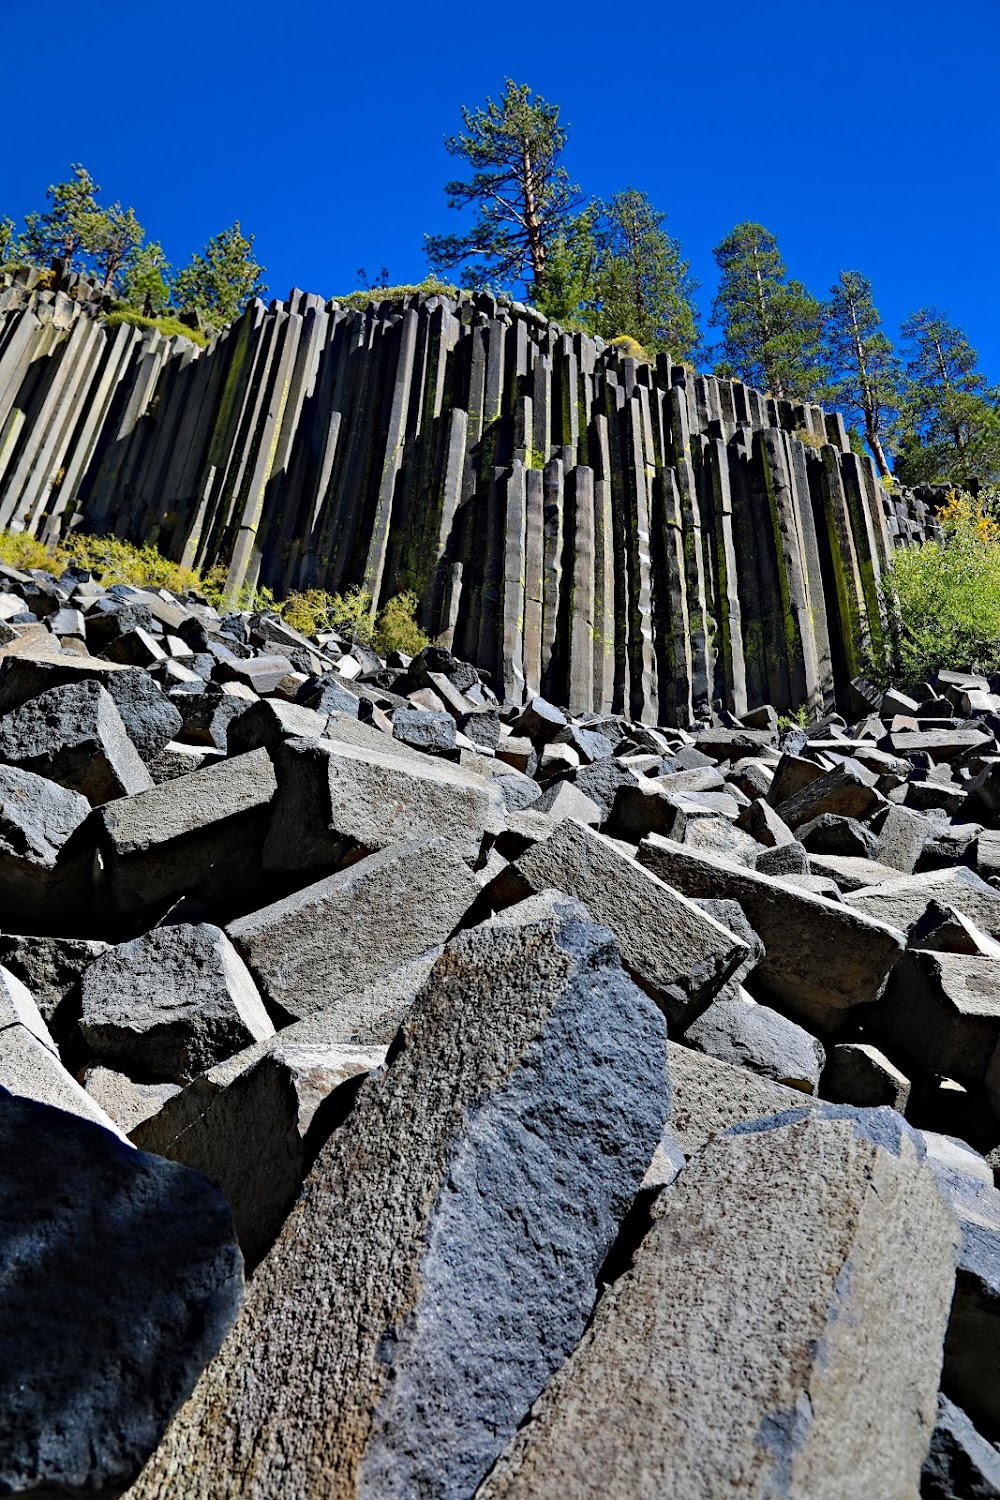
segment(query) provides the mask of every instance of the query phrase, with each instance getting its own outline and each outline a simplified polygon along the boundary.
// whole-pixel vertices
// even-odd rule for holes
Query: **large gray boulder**
[[[824,1034],[838,1030],[851,1008],[876,1000],[904,947],[904,934],[860,912],[788,883],[695,851],[654,835],[639,845],[638,860],[669,885],[693,898],[711,897],[737,900],[765,945],[765,956],[752,975],[754,993],[773,997]]]
[[[270,803],[277,786],[268,750],[261,748],[207,767],[99,809],[97,835],[104,868],[103,908],[106,915],[139,913],[145,908],[176,899],[213,876],[223,893],[242,878],[246,859],[256,860],[268,823]]]
[[[79,1016],[79,982],[86,968],[107,949],[108,945],[102,941],[0,932],[0,962],[29,989],[47,1026],[59,1043],[66,1041]]]
[[[938,1399],[937,1421],[931,1440],[931,1448],[922,1470],[920,1500],[1000,1500],[1000,1453],[976,1429],[966,1414],[942,1393]]]
[[[366,749],[331,740],[289,740],[276,749],[278,792],[264,850],[265,867],[275,871],[296,872],[336,867],[353,851],[375,852],[389,845],[440,834],[453,841],[470,864],[478,858],[484,833],[498,834],[504,826],[505,809],[501,793],[491,782],[451,764],[414,752],[405,760],[390,750]]]
[[[198,1173],[137,1151],[98,1125],[0,1090],[0,1335],[0,1492],[9,1496],[87,1495],[92,1500],[113,1500],[138,1472],[235,1317],[241,1301],[242,1268],[229,1211],[221,1192]]]
[[[610,839],[573,820],[566,820],[547,838],[531,846],[494,884],[498,900],[515,899],[549,888],[561,890],[583,902],[594,917],[614,931],[623,960],[638,982],[656,999],[671,1023],[684,1023],[698,1013],[749,957],[750,950],[743,940],[626,855]]]
[[[1000,893],[973,871],[964,867],[954,867],[900,878],[894,881],[884,880],[846,895],[845,904],[856,911],[909,933],[918,925],[932,901],[951,906],[969,918],[988,934],[1000,939]]]
[[[47,778],[84,796],[94,806],[148,789],[153,782],[128,734],[112,697],[100,683],[89,680],[52,689],[0,718],[0,761]]]
[[[826,1058],[824,1046],[807,1031],[769,1007],[740,998],[716,1000],[685,1032],[686,1044],[723,1061],[742,1067],[807,1094],[816,1094]]]
[[[878,1013],[878,1024],[892,1051],[926,1072],[942,1074],[969,1086],[983,1083],[1000,1039],[1000,959],[986,956],[916,950],[908,950],[892,975]]]
[[[480,891],[475,876],[455,846],[441,836],[390,846],[267,907],[231,922],[227,928],[231,939],[255,975],[267,999],[295,1020],[330,1008],[395,969],[445,942]]]
[[[770,1081],[745,1069],[671,1041],[668,1045],[668,1068],[671,1080],[672,1101],[670,1129],[681,1150],[689,1157],[715,1136],[722,1134],[733,1126],[793,1109],[812,1107],[818,1102],[796,1090]]]
[[[163,927],[109,950],[88,967],[81,982],[81,1035],[98,1058],[131,1074],[147,1074],[183,1084],[213,1063],[274,1034],[274,1028],[251,976],[226,934],[214,925],[180,923]]]
[[[114,702],[130,740],[144,762],[152,761],[182,729],[183,719],[177,708],[145,670],[135,667],[109,674],[104,685]]]
[[[242,1495],[301,1500],[321,1494],[392,1497],[471,1495],[552,1374],[579,1339],[594,1302],[595,1278],[662,1133],[668,1106],[663,1017],[621,970],[611,933],[590,923],[578,904],[556,897],[462,934],[451,942],[402,1027],[386,1071],[363,1082],[349,1122],[325,1145],[279,1240],[254,1277],[243,1314],[136,1486],[131,1500],[215,1500],[221,1475],[241,1474]]]
[[[19,921],[57,925],[68,916],[67,906],[72,904],[73,888],[86,857],[84,850],[74,859],[72,838],[90,814],[90,806],[85,797],[35,773],[10,766],[0,766],[0,892],[5,908],[5,925],[13,925]]]
[[[758,1500],[843,1500],[848,1495],[913,1500],[934,1422],[942,1343],[953,1282],[956,1226],[910,1133],[879,1123],[869,1133],[852,1118],[822,1118],[818,1111],[781,1117],[712,1142],[692,1159],[659,1201],[661,1212],[635,1254],[633,1267],[606,1293],[583,1340],[553,1380],[477,1495],[480,1500],[688,1500],[738,1494]]]

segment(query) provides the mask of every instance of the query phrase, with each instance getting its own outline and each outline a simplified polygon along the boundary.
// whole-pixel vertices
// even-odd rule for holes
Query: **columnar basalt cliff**
[[[698,374],[662,354],[647,364],[494,296],[420,297],[357,311],[297,291],[266,309],[259,301],[207,348],[130,326],[107,327],[85,284],[39,291],[34,272],[0,287],[0,524],[53,539],[75,526],[150,542],[185,564],[226,564],[232,590],[259,583],[277,590],[365,585],[379,601],[407,586],[419,595],[424,627],[491,674],[501,695],[515,700],[539,691],[579,712],[624,712],[643,722],[684,723],[713,705],[742,713],[755,704],[835,706],[862,667],[864,640],[879,636],[877,578],[893,547],[933,529],[933,513],[914,494],[884,492],[870,459],[852,453],[840,415],[769,398],[741,384]]]

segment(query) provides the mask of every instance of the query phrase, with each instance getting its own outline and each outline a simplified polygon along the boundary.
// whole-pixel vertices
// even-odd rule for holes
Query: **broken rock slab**
[[[920,1500],[1000,1500],[1000,1452],[977,1431],[966,1414],[943,1394],[939,1394],[937,1421],[931,1440],[931,1448],[921,1474]]]
[[[435,948],[449,937],[479,893],[478,882],[458,849],[445,838],[434,837],[390,846],[267,907],[231,922],[227,930],[237,949],[251,969],[268,1001],[293,1020],[341,1005],[344,998],[377,983],[379,977]]]
[[[589,1329],[476,1495],[483,1500],[716,1500],[722,1494],[794,1500],[842,1500],[848,1495],[913,1500],[935,1417],[941,1350],[954,1278],[955,1224],[910,1131],[887,1110],[875,1124],[826,1116],[821,1108],[766,1120],[712,1142],[693,1158],[659,1200],[659,1213],[627,1272],[603,1296]]]
[[[86,967],[107,950],[107,943],[94,940],[2,933],[0,937],[0,963],[28,988],[46,1024],[58,1043],[66,1041],[79,1016],[79,981]]]
[[[152,787],[151,777],[129,736],[112,697],[97,681],[85,681],[52,689],[0,718],[0,762],[40,775],[85,797],[93,807]]]
[[[903,933],[843,905],[715,857],[709,857],[653,835],[639,846],[638,860],[668,884],[692,898],[711,897],[737,900],[765,945],[765,956],[752,975],[751,987],[779,1000],[783,1006],[825,1033],[839,1030],[851,1008],[876,1000],[903,949]]]
[[[721,1060],[744,1068],[806,1094],[816,1094],[826,1057],[822,1044],[807,1031],[770,1008],[745,999],[729,998],[715,1001],[684,1033],[685,1044]]]
[[[142,937],[112,948],[89,966],[82,977],[80,1031],[89,1048],[102,1061],[130,1074],[145,1074],[183,1084],[215,1062],[275,1033],[273,1026],[249,971],[223,930],[208,923],[179,923],[157,928]]]
[[[943,1074],[968,1086],[983,1083],[1000,1037],[1000,960],[993,957],[909,949],[894,971],[879,1009],[878,1024],[892,1051],[909,1059],[916,1067],[932,1074]]]
[[[910,933],[924,916],[931,900],[949,905],[960,911],[990,935],[1000,938],[1000,894],[971,870],[962,866],[899,878],[894,881],[885,880],[844,896],[845,904],[859,912]]]
[[[495,835],[504,827],[505,809],[500,791],[488,780],[443,761],[411,752],[414,758],[405,760],[388,750],[364,749],[333,740],[307,741],[289,740],[276,749],[277,795],[264,849],[265,868],[286,873],[337,867],[351,851],[375,852],[391,844],[441,834],[453,842],[471,865],[479,857],[484,833]]]
[[[671,1080],[672,1101],[670,1129],[681,1150],[690,1157],[711,1139],[736,1125],[801,1107],[810,1107],[819,1102],[795,1090],[765,1079],[746,1070],[671,1041],[668,1045],[668,1068]]]
[[[583,902],[593,917],[614,931],[623,961],[639,984],[657,1001],[671,1023],[682,1024],[695,1017],[751,954],[747,944],[708,914],[620,851],[613,841],[570,819],[560,824],[549,837],[532,846],[494,883],[499,905],[547,889],[561,890]]]
[[[70,841],[90,814],[90,805],[84,797],[28,770],[0,765],[0,891],[5,907],[4,923],[10,927],[19,921],[60,925],[73,902],[74,882],[83,876],[83,866],[88,863],[86,849],[81,848],[76,858],[72,850],[81,840]]]
[[[241,1473],[244,1497],[296,1499],[335,1493],[389,1500],[423,1494],[471,1495],[581,1332],[594,1302],[595,1278],[660,1138],[669,1105],[662,1015],[621,970],[611,933],[591,923],[578,904],[557,896],[521,920],[509,913],[451,941],[403,1026],[385,1071],[363,1082],[348,1124],[325,1145],[280,1238],[255,1275],[240,1319],[139,1480],[129,1500],[215,1500],[220,1474]]]
[[[118,1495],[138,1472],[235,1317],[242,1297],[242,1266],[227,1205],[219,1189],[196,1172],[139,1152],[97,1124],[0,1090],[0,1255],[6,1269],[0,1294],[0,1491],[8,1495]]]

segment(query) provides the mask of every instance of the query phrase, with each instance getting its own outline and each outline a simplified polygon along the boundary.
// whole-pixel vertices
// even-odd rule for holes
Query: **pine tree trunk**
[[[880,476],[883,480],[892,477],[877,430],[869,427],[866,433],[866,441],[875,461]]]

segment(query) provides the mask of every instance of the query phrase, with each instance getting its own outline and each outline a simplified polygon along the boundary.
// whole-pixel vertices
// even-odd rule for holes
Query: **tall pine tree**
[[[824,325],[825,347],[831,378],[828,397],[845,412],[850,424],[859,426],[882,477],[889,477],[890,471],[884,448],[889,426],[899,408],[902,373],[891,342],[884,332],[874,303],[871,282],[858,271],[846,271],[841,273],[831,292]]]
[[[89,251],[102,213],[96,202],[96,195],[101,189],[84,166],[78,163],[71,166],[72,176],[68,181],[50,186],[47,194],[52,206],[44,213],[31,213],[26,216],[24,246],[31,261],[40,266],[46,266],[56,259],[61,260],[67,271],[73,270]]]
[[[503,99],[498,104],[489,98],[484,109],[462,108],[465,132],[445,139],[449,153],[466,161],[474,170],[468,179],[450,181],[445,188],[450,209],[477,208],[475,222],[465,235],[427,236],[426,250],[432,269],[441,272],[463,264],[465,284],[476,285],[488,280],[507,289],[517,282],[528,283],[536,300],[544,294],[550,245],[559,233],[566,230],[582,199],[560,161],[568,134],[559,121],[559,109],[508,78]]]
[[[188,265],[177,274],[174,284],[175,299],[180,309],[199,312],[212,327],[220,328],[232,322],[253,298],[262,296],[268,290],[260,279],[266,268],[256,263],[253,257],[254,235],[243,236],[239,220],[234,225],[215,236],[206,245],[202,254],[195,254]]]
[[[822,359],[822,306],[799,281],[789,281],[774,235],[757,223],[745,222],[738,225],[712,252],[722,274],[710,321],[722,330],[721,351],[724,369],[780,398],[818,399],[824,392],[826,373]]]
[[[595,331],[607,338],[624,335],[633,338],[650,353],[668,349],[682,360],[695,358],[701,343],[693,297],[698,284],[691,275],[688,261],[683,259],[680,244],[663,229],[665,215],[657,211],[643,193],[631,187],[613,197],[603,213],[595,291],[597,303]]]

